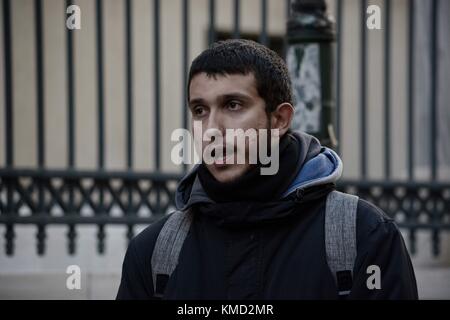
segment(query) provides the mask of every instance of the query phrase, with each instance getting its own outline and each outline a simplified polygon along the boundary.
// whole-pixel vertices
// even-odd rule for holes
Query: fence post
[[[334,53],[335,32],[334,23],[326,13],[326,4],[324,0],[292,0],[291,5],[290,16],[287,23],[287,42],[288,46],[286,60],[291,77],[293,89],[295,108],[295,112],[292,129],[299,130],[312,134],[318,138],[322,144],[335,149],[338,143],[335,132],[336,124]]]

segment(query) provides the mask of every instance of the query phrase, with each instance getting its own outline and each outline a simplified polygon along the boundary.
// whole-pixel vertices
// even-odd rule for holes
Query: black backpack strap
[[[161,298],[163,297],[167,282],[178,263],[178,259],[185,239],[189,231],[192,220],[192,215],[190,211],[176,211],[172,213],[164,224],[157,238],[151,259],[152,273],[152,277],[154,289],[154,297]]]

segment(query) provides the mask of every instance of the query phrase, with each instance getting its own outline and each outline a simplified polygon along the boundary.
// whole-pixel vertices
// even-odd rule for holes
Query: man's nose
[[[212,129],[219,130],[222,134],[223,132],[223,120],[221,114],[217,111],[215,110],[211,112],[208,118],[207,125],[205,129],[207,130]]]

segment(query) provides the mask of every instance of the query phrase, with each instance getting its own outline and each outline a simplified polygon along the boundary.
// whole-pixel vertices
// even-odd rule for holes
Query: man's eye
[[[230,101],[228,104],[228,109],[232,110],[236,110],[240,109],[241,105],[239,102],[235,101]]]
[[[196,116],[200,116],[204,114],[205,110],[204,111],[204,107],[195,107],[193,110],[193,114]]]

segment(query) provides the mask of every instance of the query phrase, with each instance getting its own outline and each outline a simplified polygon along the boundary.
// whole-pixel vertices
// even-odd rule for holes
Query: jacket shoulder
[[[133,238],[130,243],[130,246],[133,246],[135,251],[138,253],[147,252],[146,256],[151,257],[155,243],[162,228],[167,220],[171,214],[170,214],[161,218],[148,226]]]
[[[390,217],[381,209],[375,205],[363,199],[359,199],[357,213],[356,223],[357,249],[359,255],[364,255],[371,251],[379,251],[383,248],[387,248],[391,246],[395,243],[397,245],[399,244],[398,240],[401,239],[401,245],[404,245],[401,232],[394,219]]]
[[[367,236],[383,225],[392,225],[396,228],[395,224],[394,219],[388,216],[385,212],[375,205],[368,201],[360,198],[358,201],[357,214],[357,222],[358,238],[363,238],[361,237]]]

